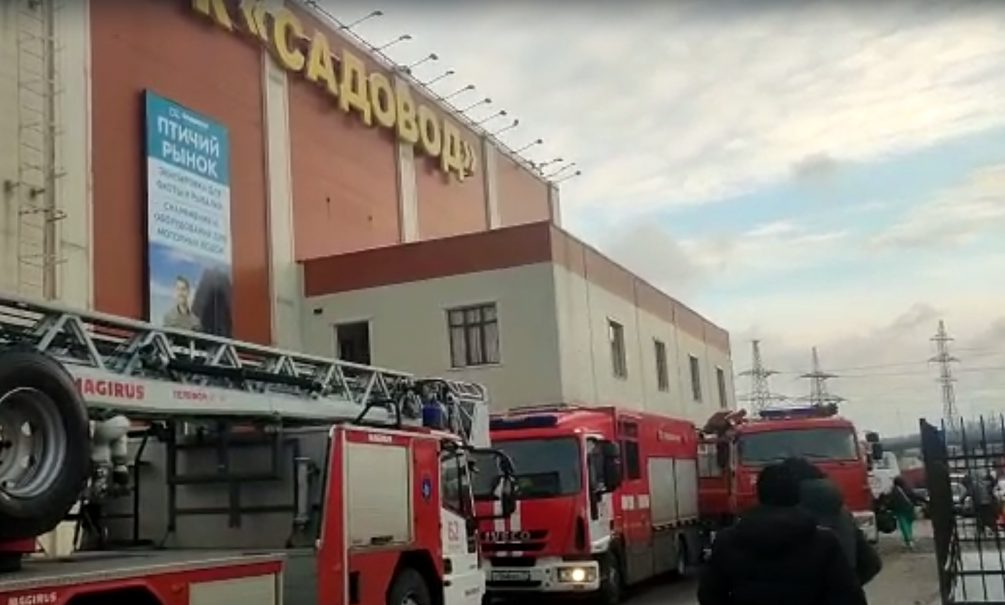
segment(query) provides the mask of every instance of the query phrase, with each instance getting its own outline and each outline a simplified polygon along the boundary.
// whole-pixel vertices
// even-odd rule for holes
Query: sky
[[[424,81],[451,69],[457,73],[432,85],[443,96],[472,83],[477,89],[451,99],[461,107],[492,98],[470,113],[480,120],[500,110],[521,124],[500,136],[513,148],[543,138],[525,154],[529,159],[574,161],[583,174],[561,183],[562,226],[730,331],[736,372],[750,366],[750,339],[759,338],[775,391],[796,397],[809,391],[799,374],[809,368],[811,347],[818,347],[824,368],[842,376],[827,386],[848,400],[842,409],[863,427],[898,435],[916,429],[919,417],[938,418],[942,408],[931,339],[941,318],[954,339],[957,405],[964,415],[1005,412],[1005,108],[1005,4],[992,1],[692,1],[609,3],[390,0],[328,4],[334,16],[349,22],[377,8],[385,14],[356,26],[358,33],[378,46],[406,33],[413,38],[389,47],[386,54],[404,65],[437,53],[413,72]],[[741,396],[750,389],[746,378],[736,377]]]

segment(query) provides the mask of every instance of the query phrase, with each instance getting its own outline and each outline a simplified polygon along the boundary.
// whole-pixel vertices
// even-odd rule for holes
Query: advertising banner
[[[147,90],[145,100],[146,130],[149,321],[159,326],[230,336],[232,332],[232,254],[230,210],[230,154],[228,132],[223,125]]]

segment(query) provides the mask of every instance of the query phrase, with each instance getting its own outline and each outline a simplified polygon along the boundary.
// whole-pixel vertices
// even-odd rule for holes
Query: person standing
[[[855,571],[861,585],[865,585],[882,570],[882,562],[877,552],[869,543],[863,532],[858,528],[852,515],[845,505],[842,493],[830,478],[816,466],[804,458],[789,458],[782,462],[795,475],[800,487],[800,506],[814,517],[818,524],[834,532],[850,565]]]
[[[915,503],[918,498],[911,491],[902,477],[898,476],[894,480],[890,500],[890,508],[895,518],[905,546],[910,549],[914,549],[913,526],[916,514],[915,509]]]
[[[799,484],[792,470],[781,464],[766,466],[759,474],[756,487],[759,505],[742,516],[737,524],[720,532],[713,543],[710,558],[700,576],[697,597],[701,605],[866,605],[865,595],[833,532],[818,526],[813,517],[799,506]]]

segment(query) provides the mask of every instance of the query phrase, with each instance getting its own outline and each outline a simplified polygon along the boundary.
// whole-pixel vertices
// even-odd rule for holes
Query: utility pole
[[[831,404],[838,404],[846,399],[839,396],[830,394],[827,389],[826,380],[839,377],[837,375],[822,371],[820,363],[817,348],[813,346],[812,351],[812,371],[799,376],[810,380],[810,394],[802,399],[809,402],[814,406],[823,406]]]
[[[958,427],[959,418],[956,405],[954,384],[955,380],[952,373],[952,363],[959,362],[959,359],[951,355],[949,349],[949,342],[954,340],[946,331],[944,321],[940,319],[937,332],[931,339],[936,345],[936,355],[929,360],[939,364],[939,376],[938,381],[941,385],[943,408],[943,416],[946,432],[954,433]]]
[[[751,369],[741,372],[740,376],[751,376],[751,390],[749,394],[741,399],[750,402],[755,411],[758,412],[764,409],[774,402],[785,400],[784,396],[772,393],[769,388],[768,377],[778,372],[764,367],[760,350],[760,340],[752,340],[752,365]]]

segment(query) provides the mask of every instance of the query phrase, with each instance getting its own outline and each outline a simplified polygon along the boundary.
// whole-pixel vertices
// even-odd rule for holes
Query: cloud
[[[532,152],[537,159],[561,156],[576,159],[585,174],[562,185],[566,214],[591,211],[642,212],[669,205],[701,203],[802,174],[817,173],[833,161],[854,162],[897,154],[1005,123],[999,100],[1005,96],[1005,40],[997,26],[1005,15],[1001,3],[909,0],[874,6],[859,2],[681,2],[648,4],[643,12],[597,3],[570,9],[568,3],[399,3],[386,6],[387,15],[359,28],[374,41],[392,39],[405,30],[416,38],[391,50],[393,57],[405,63],[435,50],[443,60],[422,66],[419,77],[431,77],[449,67],[459,74],[435,85],[446,94],[470,81],[498,107],[521,119],[521,126],[505,135],[516,146],[542,136],[547,143]],[[332,10],[346,12],[345,5],[334,5]]]
[[[782,220],[757,225],[743,233],[714,235],[689,238],[682,240],[681,245],[695,263],[716,274],[717,278],[724,281],[741,277],[776,276],[792,270],[813,266],[833,257],[844,250],[843,243],[848,234],[841,230],[813,230],[803,226],[792,220]]]
[[[982,168],[974,172],[961,184],[937,193],[928,201],[911,208],[902,220],[873,239],[872,246],[879,249],[890,248],[927,248],[966,245],[986,233],[1000,234],[1005,227],[1005,164]]]
[[[665,291],[672,292],[677,296],[688,297],[707,276],[707,271],[694,260],[668,231],[652,223],[641,223],[627,229],[618,231],[616,236],[604,246],[605,253],[610,257]]]
[[[827,153],[814,153],[803,158],[795,162],[792,167],[793,177],[798,180],[809,181],[817,181],[825,179],[833,174],[840,164],[840,161]]]

